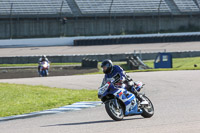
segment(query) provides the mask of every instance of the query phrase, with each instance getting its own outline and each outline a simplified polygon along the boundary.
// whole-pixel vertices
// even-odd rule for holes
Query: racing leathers
[[[124,70],[119,66],[118,65],[114,65],[110,73],[106,74],[105,74],[102,84],[103,86],[108,79],[112,79],[114,80],[113,82],[116,87],[121,87],[119,86],[123,87],[125,84],[125,89],[127,89],[127,90],[132,92],[141,103],[142,104],[147,104],[148,102],[139,95],[137,91],[134,87],[134,85],[132,79],[127,75],[126,74]]]

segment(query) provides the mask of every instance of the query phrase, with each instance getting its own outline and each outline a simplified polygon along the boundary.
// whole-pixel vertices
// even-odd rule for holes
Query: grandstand
[[[185,12],[199,12],[198,3],[195,3],[195,0],[174,0],[175,3],[180,11],[180,12],[184,13]]]
[[[199,21],[200,9],[200,0],[0,0],[0,19],[3,21],[0,21],[0,38],[22,37],[44,37],[66,35],[72,36],[81,35],[85,35],[120,34],[121,32],[136,33],[149,33],[156,32],[161,26],[161,30],[171,30],[175,31],[181,27],[191,25],[194,27],[200,27],[200,25],[195,21]],[[60,20],[64,17],[68,19],[68,23],[63,23],[63,26]],[[118,21],[119,26],[115,23]],[[162,20],[163,17],[167,20]],[[143,19],[137,19],[137,17],[141,18]],[[175,20],[176,17],[180,19]],[[22,19],[25,20],[22,23]],[[128,24],[131,27],[127,27]],[[172,20],[174,21],[170,24]],[[110,20],[113,19],[114,21]]]
[[[67,5],[67,1],[57,0],[8,0],[1,0],[0,3],[0,15],[3,16],[10,15],[11,12],[13,16],[21,16],[23,15],[27,17],[29,15],[49,15],[53,16],[58,15],[60,14],[60,10],[62,6],[62,12],[66,14],[67,15],[71,15],[72,13],[72,12],[68,4]]]
[[[93,14],[104,15],[104,16],[109,14],[110,13],[113,15],[117,16],[122,15],[128,15],[130,16],[140,14],[145,14],[147,13],[152,15],[152,13],[157,13],[160,2],[161,1],[155,0],[117,0],[113,0],[113,4],[111,6],[112,1],[110,0],[76,0],[77,5],[78,5],[81,10],[82,14],[86,15]],[[161,5],[160,12],[164,12],[169,13],[171,12],[168,6],[164,0]]]
[[[194,14],[200,12],[199,6],[200,0],[0,0],[0,17],[9,16],[12,11],[12,16],[42,15],[46,15],[50,17],[55,17],[55,15],[60,15],[60,13],[65,14],[65,16],[106,16],[110,15],[119,16],[137,16],[142,14],[149,15],[157,14],[159,9],[159,13],[182,15],[180,14],[187,13]]]

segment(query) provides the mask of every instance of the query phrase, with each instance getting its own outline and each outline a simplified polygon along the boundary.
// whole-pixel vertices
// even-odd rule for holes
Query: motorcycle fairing
[[[114,93],[114,97],[115,96],[122,101],[125,105],[125,113],[126,117],[128,115],[141,114],[142,112],[140,109],[138,112],[138,106],[135,95],[126,90],[122,88],[120,88]]]

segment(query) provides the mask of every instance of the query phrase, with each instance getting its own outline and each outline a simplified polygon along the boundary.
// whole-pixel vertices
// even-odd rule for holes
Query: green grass
[[[199,71],[200,67],[200,57],[192,57],[188,58],[175,58],[172,60],[173,66],[173,68],[171,69],[178,70],[194,70],[198,69]],[[149,61],[144,61],[144,63],[150,67],[154,68],[154,60],[147,60]],[[194,64],[198,65],[196,66],[198,67],[194,67]]]
[[[189,58],[173,58],[173,68],[167,68],[163,69],[165,68],[154,69],[154,60],[147,60],[143,61],[145,64],[152,68],[153,69],[137,70],[130,70],[128,66],[127,67],[127,62],[113,62],[114,65],[118,65],[122,67],[126,72],[141,72],[158,71],[164,71],[181,70],[200,70],[200,57],[191,57]],[[99,71],[94,73],[88,73],[91,74],[103,74],[102,71],[101,66],[100,68],[101,62],[99,62],[98,69],[99,67]],[[194,64],[197,64],[197,67],[194,67]]]
[[[172,62],[173,64],[173,68],[159,69],[154,69],[154,65],[154,60],[149,60],[143,61],[145,64],[152,68],[153,68],[153,69],[139,70],[130,70],[127,65],[126,62],[122,62],[117,64],[120,65],[125,71],[130,72],[138,72],[153,71],[164,71],[179,70],[200,70],[200,57],[191,57],[189,58],[173,58]],[[196,66],[198,67],[194,67],[194,64],[198,65]]]
[[[65,89],[57,88],[53,88],[42,86],[19,85],[15,84],[14,84],[0,83],[0,117],[2,117],[16,115],[27,113],[49,109],[59,107],[81,101],[97,101],[99,100],[97,96],[97,90],[85,90],[87,89],[77,90]]]
[[[168,70],[197,70],[195,69],[199,70],[200,68],[200,57],[191,57],[189,58],[173,58],[173,68],[171,69],[152,69],[149,71],[153,71]],[[39,64],[35,63],[33,64],[0,64],[0,67],[7,67],[24,66],[36,66]],[[114,62],[115,65],[120,65],[124,70],[129,71],[130,71],[130,70],[126,64],[126,62]],[[81,65],[81,63],[51,63],[52,66],[61,65]],[[144,61],[144,63],[150,67],[154,68],[154,60],[148,60]],[[102,73],[100,66],[101,62],[99,62],[99,72],[97,72],[94,74]],[[196,64],[199,66],[195,68],[194,68],[194,64]],[[145,70],[140,70],[143,71]]]

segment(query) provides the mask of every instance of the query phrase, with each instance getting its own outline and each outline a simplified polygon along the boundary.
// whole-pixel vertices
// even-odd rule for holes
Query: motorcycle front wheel
[[[123,119],[124,117],[124,111],[122,106],[117,100],[118,104],[118,109],[115,103],[115,101],[116,100],[112,99],[107,102],[105,104],[106,111],[111,118],[116,121],[119,121]]]
[[[145,118],[149,118],[153,116],[154,114],[154,108],[152,103],[148,97],[144,96],[142,97],[145,98],[147,100],[148,104],[148,105],[142,108],[143,113],[141,115]]]
[[[47,75],[47,70],[43,70],[42,69],[41,74],[42,77],[46,77]]]

